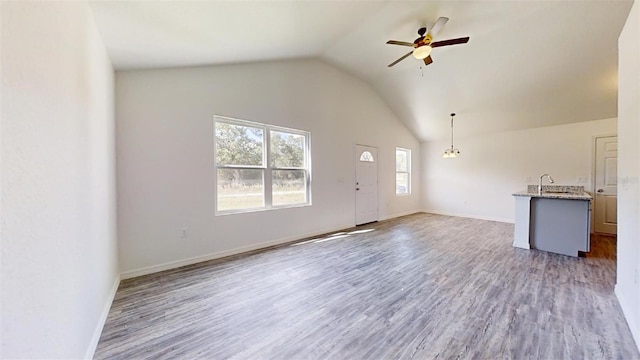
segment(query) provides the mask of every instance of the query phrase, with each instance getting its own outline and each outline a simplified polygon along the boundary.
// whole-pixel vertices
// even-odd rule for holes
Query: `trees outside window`
[[[310,205],[310,162],[309,145],[310,133],[302,131],[215,116],[215,150],[217,183],[216,202],[216,213],[229,213],[294,206]]]

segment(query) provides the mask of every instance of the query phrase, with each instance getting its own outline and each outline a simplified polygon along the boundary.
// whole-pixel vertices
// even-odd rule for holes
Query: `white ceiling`
[[[157,1],[145,2],[105,1],[91,3],[97,24],[116,70],[249,62],[294,58],[319,57],[370,83],[419,139],[428,141],[448,137],[450,112],[456,112],[456,136],[462,136],[615,117],[617,113],[617,39],[633,1],[295,1]],[[449,21],[434,40],[471,36],[468,44],[437,48],[431,53],[435,63],[421,69],[420,62],[411,56],[392,68],[386,66],[411,49],[384,43],[390,39],[412,42],[417,36],[417,28],[433,23],[440,16],[450,17]]]

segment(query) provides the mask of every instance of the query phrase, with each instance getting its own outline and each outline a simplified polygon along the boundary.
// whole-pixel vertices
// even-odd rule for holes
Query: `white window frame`
[[[311,195],[311,133],[307,131],[277,126],[255,122],[216,115],[215,114],[213,123],[214,127],[213,135],[214,145],[213,149],[214,161],[214,176],[215,180],[214,189],[215,196],[214,201],[215,215],[225,215],[288,208],[312,206]],[[258,128],[263,130],[263,166],[258,166],[219,165],[217,162],[216,149],[216,124],[220,122],[235,125]],[[218,196],[217,179],[218,169],[261,169],[263,172],[264,196],[264,207],[227,210],[218,210]],[[273,170],[301,170],[305,171],[306,193],[306,203],[279,205],[273,205],[273,196],[272,192],[273,182],[272,174]],[[304,153],[304,167],[280,167],[272,166],[270,154],[271,136],[271,131],[284,132],[305,137]]]
[[[396,196],[406,196],[411,195],[412,190],[411,181],[411,171],[412,173],[411,166],[411,149],[404,148],[400,147],[396,147],[396,157],[399,150],[406,153],[407,171],[397,171],[397,164],[394,163],[394,166],[396,166],[396,191],[395,189]],[[407,186],[407,193],[398,193],[397,186],[398,186],[397,179],[397,174],[407,174],[408,181]],[[395,155],[394,158],[395,160]]]

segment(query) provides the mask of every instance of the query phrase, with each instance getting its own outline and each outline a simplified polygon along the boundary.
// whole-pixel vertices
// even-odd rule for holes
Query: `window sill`
[[[261,212],[274,211],[284,209],[300,208],[305,207],[309,207],[313,205],[310,203],[303,204],[297,204],[280,206],[267,208],[258,208],[241,210],[219,211],[215,211],[215,216],[219,216],[236,215],[241,214]]]

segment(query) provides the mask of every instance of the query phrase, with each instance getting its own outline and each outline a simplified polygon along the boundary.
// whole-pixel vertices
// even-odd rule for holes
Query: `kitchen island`
[[[582,253],[590,251],[590,207],[591,195],[585,192],[583,186],[544,185],[539,195],[537,185],[529,185],[527,190],[513,194],[516,204],[514,238],[513,247],[542,250],[570,256],[578,256]]]

